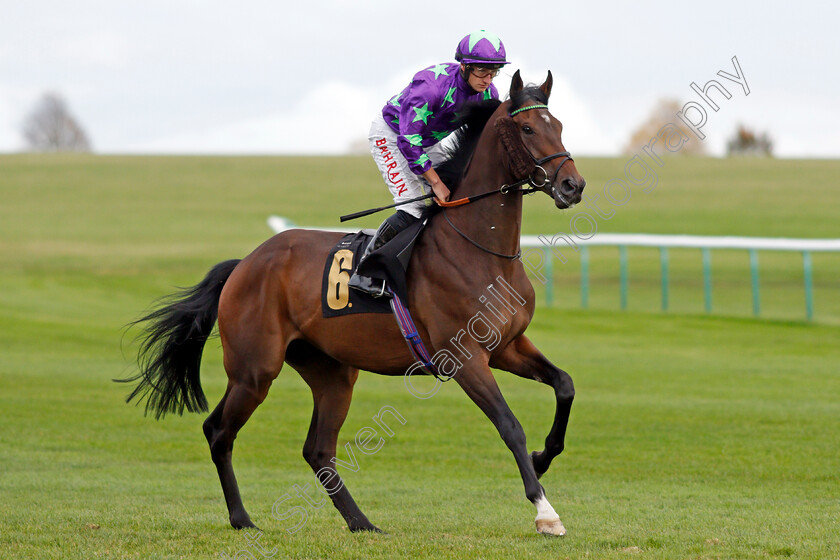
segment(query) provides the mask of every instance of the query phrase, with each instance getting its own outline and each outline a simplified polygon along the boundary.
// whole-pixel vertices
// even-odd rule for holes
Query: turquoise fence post
[[[581,246],[581,304],[583,309],[588,309],[589,295],[589,248],[585,246]]]
[[[545,250],[545,267],[547,280],[546,289],[546,303],[548,307],[553,307],[553,289],[554,285],[553,270],[553,262],[551,250],[547,247]]]
[[[753,312],[754,316],[760,316],[760,298],[759,287],[758,254],[755,249],[750,249],[749,252],[750,262],[751,278],[752,292]]]
[[[669,305],[669,259],[667,247],[660,247],[661,275],[661,289],[662,293],[661,298],[662,311],[664,312],[668,311]]]
[[[711,252],[709,248],[702,248],[703,269],[704,287],[704,304],[706,313],[711,313],[712,309],[712,289],[711,266]]]
[[[627,247],[624,245],[619,245],[620,265],[620,292],[621,310],[627,310],[628,290],[628,264]]]
[[[808,321],[813,320],[813,293],[812,266],[811,255],[809,251],[803,251],[804,284],[806,304],[806,316]]]

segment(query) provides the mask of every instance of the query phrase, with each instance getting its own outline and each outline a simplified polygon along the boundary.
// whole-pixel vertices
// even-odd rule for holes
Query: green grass
[[[673,254],[671,312],[658,313],[658,253],[631,250],[630,310],[618,311],[617,255],[593,250],[591,311],[580,311],[576,260],[557,266],[556,308],[539,308],[528,334],[553,361],[573,374],[577,389],[565,452],[541,481],[570,533],[562,539],[542,538],[533,532],[534,509],[526,500],[514,461],[490,423],[454,384],[424,402],[409,395],[401,380],[362,374],[340,444],[347,443],[385,404],[395,407],[407,420],[374,456],[356,453],[360,471],[345,474],[346,483],[367,515],[390,535],[350,535],[332,505],[307,509],[308,522],[293,536],[270,513],[276,500],[316,480],[300,455],[311,412],[311,394],[298,376],[287,367],[236,442],[235,465],[246,505],[263,532],[259,542],[277,558],[840,558],[840,370],[840,259],[815,255],[816,322],[802,322],[801,263],[794,255],[761,254],[764,319],[752,319],[746,256],[715,252],[715,316],[704,316],[698,254]],[[229,528],[218,480],[201,432],[202,414],[154,421],[122,401],[128,389],[109,380],[130,373],[133,344],[121,328],[174,286],[193,284],[217,261],[246,254],[267,237],[266,215],[277,213],[304,224],[336,225],[339,214],[382,204],[385,196],[373,165],[364,158],[171,158],[59,156],[0,156],[0,515],[0,556],[12,558],[214,558],[246,549],[247,537]],[[653,194],[635,194],[599,231],[814,237],[839,237],[840,194],[833,183],[840,162],[668,159]],[[553,417],[553,397],[546,387],[501,373],[497,380],[535,448],[539,448]],[[559,232],[572,214],[558,214],[547,199],[531,197],[526,204],[525,233]],[[202,381],[212,404],[221,396],[225,382],[218,339],[212,339],[204,356]],[[581,158],[577,163],[593,190],[622,172],[624,160]],[[377,216],[359,222],[365,228],[377,224]]]

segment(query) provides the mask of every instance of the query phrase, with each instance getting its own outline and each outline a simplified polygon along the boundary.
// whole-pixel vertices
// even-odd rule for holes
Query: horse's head
[[[495,125],[510,163],[509,167],[516,179],[529,178],[532,185],[552,197],[557,207],[563,209],[571,207],[580,202],[586,182],[578,172],[572,158],[563,145],[561,138],[562,124],[550,114],[546,107],[552,86],[552,76],[550,70],[545,82],[538,87],[525,87],[518,70],[512,80],[506,114],[498,118]]]

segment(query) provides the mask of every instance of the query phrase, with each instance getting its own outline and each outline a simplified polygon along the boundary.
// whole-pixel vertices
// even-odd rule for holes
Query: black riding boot
[[[364,253],[359,263],[358,270],[369,254],[383,246],[392,239],[401,231],[419,219],[410,214],[400,210],[388,218],[381,224]],[[374,297],[380,297],[385,295],[385,280],[375,279],[354,273],[349,280],[348,286],[359,291],[365,292]]]

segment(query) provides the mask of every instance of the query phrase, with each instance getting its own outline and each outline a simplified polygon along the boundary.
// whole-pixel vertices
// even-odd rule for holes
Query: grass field
[[[360,471],[343,475],[363,511],[390,535],[351,535],[333,506],[309,507],[294,491],[316,480],[300,455],[311,412],[311,395],[302,380],[287,367],[237,440],[235,463],[246,507],[263,532],[258,541],[272,558],[840,558],[840,257],[815,254],[816,321],[804,323],[800,260],[790,255],[761,256],[765,318],[751,319],[748,271],[744,255],[714,255],[715,315],[703,315],[699,255],[674,254],[672,312],[658,313],[658,254],[632,253],[630,310],[618,311],[617,256],[593,253],[591,311],[579,310],[578,262],[556,267],[555,308],[539,307],[528,334],[551,359],[574,376],[577,390],[565,451],[541,481],[570,533],[560,540],[539,537],[511,455],[488,420],[452,383],[424,402],[408,394],[401,380],[362,374],[339,445],[346,443],[386,404],[398,410],[406,421],[374,456],[357,456]],[[134,346],[122,327],[174,286],[195,284],[216,261],[245,255],[269,235],[265,217],[277,213],[303,224],[335,226],[338,215],[386,202],[373,165],[364,158],[185,158],[179,157],[1,156],[0,161],[0,351],[0,558],[175,558],[264,557],[242,532],[230,530],[219,483],[201,432],[202,414],[154,421],[123,401],[127,388],[109,381],[130,372]],[[599,231],[840,238],[840,161],[707,160],[676,158],[659,171],[659,186],[650,194],[635,194]],[[553,398],[548,388],[500,373],[497,380],[535,448],[540,448],[553,416]],[[571,213],[558,213],[548,199],[533,197],[526,202],[525,234],[563,231]],[[220,399],[225,380],[217,338],[205,351],[202,380],[211,404]],[[578,159],[591,190],[623,172],[623,159]],[[272,505],[287,494],[309,517],[294,535],[286,531],[295,521],[272,518]],[[379,215],[359,222],[374,227]]]

